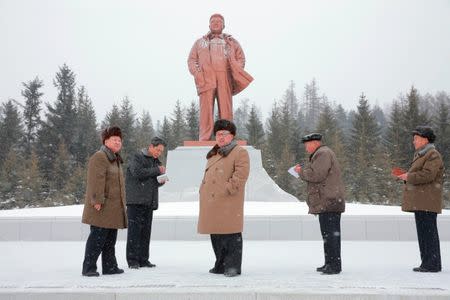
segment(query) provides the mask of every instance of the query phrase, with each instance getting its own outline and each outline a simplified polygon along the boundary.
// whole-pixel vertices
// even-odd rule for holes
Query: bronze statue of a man
[[[225,26],[223,16],[219,14],[215,14],[210,17],[209,24],[209,32],[195,42],[190,52],[188,59],[188,65],[190,73],[194,76],[195,83],[200,100],[200,110],[199,141],[209,141],[213,132],[214,118],[214,101],[217,97],[219,116],[220,119],[233,120],[232,96],[237,94],[248,86],[253,79],[244,69],[245,63],[245,56],[243,51],[237,40],[230,35],[222,32]]]

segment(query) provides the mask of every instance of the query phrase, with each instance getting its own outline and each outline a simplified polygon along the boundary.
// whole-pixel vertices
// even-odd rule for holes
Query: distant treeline
[[[305,85],[301,95],[297,95],[294,82],[290,83],[279,100],[275,100],[268,117],[264,120],[257,105],[258,99],[245,99],[235,104],[234,120],[238,128],[237,138],[247,140],[249,144],[262,150],[264,168],[281,188],[304,201],[306,186],[287,173],[288,168],[308,158],[300,139],[305,133],[318,132],[323,134],[325,143],[334,150],[342,167],[347,190],[347,202],[395,205],[400,204],[402,183],[393,179],[390,174],[392,166],[397,166],[407,169],[411,162],[414,153],[411,131],[417,125],[432,125],[437,136],[436,146],[444,158],[446,169],[450,166],[450,95],[444,91],[434,94],[422,94],[414,87],[407,87],[404,95],[400,95],[387,107],[372,106],[362,92],[355,110],[346,111],[340,104],[330,101],[326,95],[320,93],[315,79]],[[146,147],[151,137],[158,135],[167,141],[169,150],[181,145],[186,140],[198,140],[198,106],[195,101],[184,106],[178,100],[172,113],[154,125],[149,111],[143,111],[138,115],[133,108],[132,101],[126,97],[118,104],[113,104],[103,121],[98,121],[91,100],[85,87],[77,86],[75,73],[65,64],[59,68],[52,85],[57,89],[57,98],[49,101],[41,91],[44,84],[38,77],[24,84],[21,92],[24,102],[13,99],[1,99],[0,120],[0,209],[77,204],[83,202],[85,186],[87,160],[99,147],[101,143],[99,136],[100,129],[112,125],[120,126],[124,133],[122,154],[126,162],[128,155],[140,148]],[[450,184],[447,179],[444,184],[444,199],[446,208],[450,207]]]

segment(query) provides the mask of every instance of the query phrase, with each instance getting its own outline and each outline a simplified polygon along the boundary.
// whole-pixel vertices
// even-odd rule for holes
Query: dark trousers
[[[149,260],[149,247],[151,235],[152,220],[153,216],[153,211],[151,207],[146,205],[127,205],[128,227],[127,237],[126,256],[128,265],[141,265],[145,263]]]
[[[421,267],[431,270],[441,271],[441,265],[440,244],[437,226],[437,213],[432,212],[420,211],[415,211],[415,218],[418,240],[420,250],[421,260]]]
[[[324,248],[325,264],[330,265],[332,269],[340,271],[342,267],[341,264],[341,236],[340,223],[341,213],[325,212],[327,213],[320,213],[319,218],[320,228],[324,244]]]
[[[102,272],[105,273],[112,272],[118,268],[116,259],[115,254],[115,246],[117,238],[117,229],[102,228],[91,225],[90,228],[90,233],[86,243],[85,254],[82,273],[84,273],[97,270],[97,266],[96,263],[100,254],[102,254]]]
[[[231,270],[237,270],[238,274],[242,273],[241,272],[242,258],[242,249],[243,245],[242,238],[242,233],[235,233],[231,234],[210,234],[213,249],[216,257],[216,261],[214,267],[217,272],[222,273]]]

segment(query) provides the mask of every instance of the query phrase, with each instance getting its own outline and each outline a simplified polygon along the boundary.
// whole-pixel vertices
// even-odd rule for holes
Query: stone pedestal
[[[206,155],[212,146],[184,146],[168,152],[167,163],[167,173],[169,180],[159,191],[159,197],[161,202],[175,202],[198,201],[198,194],[200,183],[203,177],[206,164]],[[246,197],[245,201],[261,201],[265,202],[282,201],[298,201],[295,197],[283,191],[269,176],[262,165],[261,151],[256,149],[251,146],[244,146],[248,151],[250,159],[250,174],[246,186]]]

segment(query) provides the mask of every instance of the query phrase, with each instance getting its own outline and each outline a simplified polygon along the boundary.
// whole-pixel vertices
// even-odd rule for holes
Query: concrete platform
[[[133,270],[125,268],[125,274],[87,278],[80,275],[85,242],[0,242],[0,300],[33,299],[103,299],[107,300],[126,299],[179,299],[268,300],[315,299],[319,300],[338,299],[422,299],[450,299],[450,242],[441,243],[443,273],[415,273],[410,270],[420,261],[417,242],[342,242],[343,271],[340,275],[327,276],[316,272],[315,267],[323,263],[322,242],[266,241],[244,241],[242,276],[233,278],[207,273],[213,262],[213,252],[208,241],[189,242],[169,241],[152,241],[151,246],[151,261],[157,264],[157,268]],[[126,267],[124,242],[117,242],[116,253],[120,267]]]

